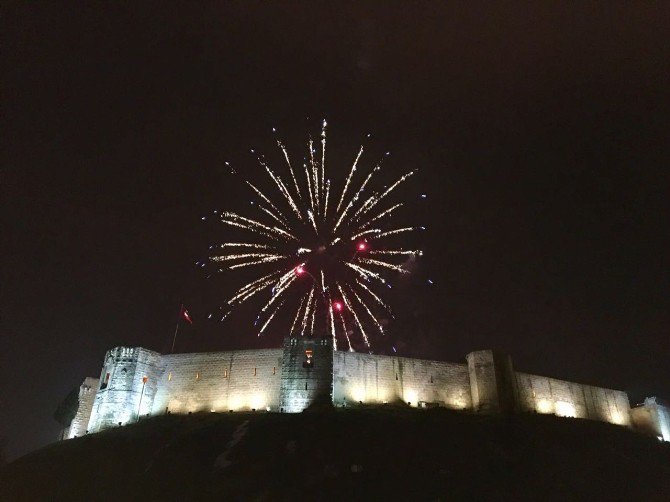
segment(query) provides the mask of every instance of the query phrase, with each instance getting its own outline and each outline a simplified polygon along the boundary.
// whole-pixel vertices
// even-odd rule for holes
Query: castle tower
[[[333,357],[332,340],[324,338],[315,338],[301,337],[299,338],[288,338],[284,340],[281,374],[280,401],[280,410],[287,412],[301,412],[312,404],[332,402],[333,369]]]
[[[510,413],[515,410],[516,396],[516,381],[511,359],[509,355],[493,350],[483,350],[469,353],[466,357],[469,371],[473,411],[487,413]]]
[[[88,431],[89,422],[99,384],[99,380],[92,377],[86,377],[82,384],[79,386],[78,403],[76,413],[69,427],[67,428],[63,437],[67,439],[85,435]]]
[[[116,347],[106,353],[103,367],[88,427],[89,432],[96,432],[108,427],[121,425],[138,420],[139,416],[145,415],[150,412],[157,387],[158,379],[162,371],[159,364],[161,356],[159,353],[138,347]]]

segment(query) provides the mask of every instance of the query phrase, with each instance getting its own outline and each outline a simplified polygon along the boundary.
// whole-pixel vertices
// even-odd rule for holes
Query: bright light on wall
[[[364,402],[366,401],[366,397],[365,388],[362,386],[356,386],[352,388],[351,392],[351,396],[354,402]]]
[[[466,403],[464,398],[460,395],[456,395],[451,398],[450,403],[451,406],[458,409],[462,409],[466,408]]]
[[[418,392],[414,390],[407,390],[405,393],[405,402],[409,402],[411,406],[418,406]]]
[[[250,407],[257,410],[261,409],[265,407],[265,396],[262,394],[256,394],[251,397],[250,402]]]
[[[620,425],[625,423],[626,422],[624,417],[619,411],[613,410],[611,413],[611,418],[610,422],[614,424]]]
[[[536,406],[537,412],[544,414],[554,413],[553,412],[553,403],[550,401],[546,399],[541,399],[537,401]]]
[[[556,415],[564,417],[576,417],[576,411],[575,406],[571,403],[563,401],[558,401],[555,403]]]
[[[242,397],[238,395],[234,395],[229,398],[228,403],[228,408],[232,410],[236,411],[242,408],[243,402]]]

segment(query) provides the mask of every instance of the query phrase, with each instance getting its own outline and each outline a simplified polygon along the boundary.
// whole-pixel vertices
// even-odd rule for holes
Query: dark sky
[[[670,8],[667,3],[611,2],[555,5],[439,2],[322,4],[200,3],[9,3],[3,8],[3,124],[0,433],[9,439],[9,456],[19,455],[55,439],[58,427],[51,417],[56,405],[87,375],[98,376],[105,350],[123,343],[168,351],[180,299],[188,305],[197,322],[177,340],[182,351],[279,346],[283,334],[277,328],[259,342],[244,315],[216,325],[205,322],[206,309],[230,287],[226,281],[206,280],[194,264],[216,232],[199,218],[216,207],[238,209],[246,200],[221,166],[228,158],[254,173],[249,147],[272,151],[271,126],[282,130],[292,151],[301,155],[307,133],[318,131],[318,118],[329,118],[331,163],[345,169],[365,133],[372,132],[379,152],[390,149],[389,176],[417,166],[421,171],[404,194],[429,194],[415,213],[429,229],[423,239],[426,254],[413,281],[392,297],[399,318],[392,330],[402,354],[461,362],[470,350],[495,347],[511,352],[516,369],[627,390],[634,402],[654,393],[670,399],[669,183],[670,133]]]

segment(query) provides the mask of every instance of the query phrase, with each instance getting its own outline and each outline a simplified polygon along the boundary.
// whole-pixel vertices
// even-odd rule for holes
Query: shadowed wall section
[[[472,398],[472,407],[474,411],[484,413],[510,413],[516,410],[516,385],[512,363],[509,355],[493,350],[483,350],[470,353],[466,356],[469,375],[469,382]]]
[[[631,409],[631,421],[634,428],[642,433],[654,436],[661,440],[670,441],[670,408],[667,404],[662,402],[655,397],[648,397],[641,406]]]
[[[280,410],[287,412],[300,412],[314,404],[330,404],[332,399],[333,365],[333,354],[332,343],[330,339],[293,338],[287,338],[284,342],[280,395]]]
[[[88,432],[88,427],[99,384],[99,379],[91,377],[86,377],[84,381],[80,386],[79,390],[77,411],[70,425],[64,433],[64,438],[68,439],[84,435]]]

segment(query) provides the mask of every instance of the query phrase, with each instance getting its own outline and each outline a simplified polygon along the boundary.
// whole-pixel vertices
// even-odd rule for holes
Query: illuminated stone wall
[[[670,441],[670,408],[659,403],[655,397],[650,397],[645,399],[644,404],[635,408],[631,409],[631,419],[633,427],[638,431],[642,433],[654,436],[664,441]]]
[[[282,349],[268,349],[264,350],[245,350],[225,352],[176,354],[164,355],[161,362],[163,370],[159,378],[159,389],[153,402],[152,414],[163,414],[168,410],[174,413],[262,409],[269,407],[272,411],[278,411],[281,369]]]
[[[336,406],[346,406],[357,403],[382,403],[403,402],[415,406],[431,405],[489,413],[534,412],[604,421],[621,425],[631,425],[631,413],[627,395],[623,392],[514,371],[509,355],[487,350],[469,353],[465,364],[331,350],[330,340],[286,339],[283,348],[272,349],[162,355],[142,348],[118,347],[107,352],[100,379],[88,378],[81,387],[79,410],[65,437],[71,437],[138,420],[139,416],[210,411],[219,412],[251,410],[298,412],[317,402],[331,402]],[[662,437],[670,437],[670,410],[659,405],[651,411],[634,412],[641,424],[646,419]],[[314,365],[305,364],[308,351]]]
[[[516,410],[516,386],[514,372],[510,356],[501,352],[492,350],[482,350],[469,353],[466,357],[468,368],[473,411],[484,413],[509,413]]]
[[[333,369],[333,356],[332,343],[330,339],[289,338],[284,341],[280,397],[280,410],[291,413],[301,412],[313,404],[330,404],[332,397]],[[306,356],[308,351],[311,357]]]
[[[91,377],[86,377],[79,389],[78,406],[75,416],[67,430],[65,431],[64,438],[68,439],[84,435],[88,432],[88,426],[96,395],[99,383],[98,379]]]
[[[448,408],[462,409],[471,407],[470,385],[467,365],[399,357],[335,351],[333,355],[333,402],[337,407],[359,402],[368,403],[379,403],[399,401],[418,406],[420,402],[435,403]]]
[[[124,424],[137,420],[139,415],[144,415],[149,413],[154,396],[157,390],[158,381],[161,371],[160,362],[162,357],[159,353],[138,347],[118,347],[106,352],[105,361],[101,374],[88,428],[89,432],[96,432],[102,429],[120,424]],[[147,379],[146,385],[142,380],[146,375]]]
[[[621,425],[630,425],[630,407],[627,394],[623,391],[614,390],[586,385],[540,376],[516,372],[517,395],[517,402],[520,411],[541,413],[603,421]]]

